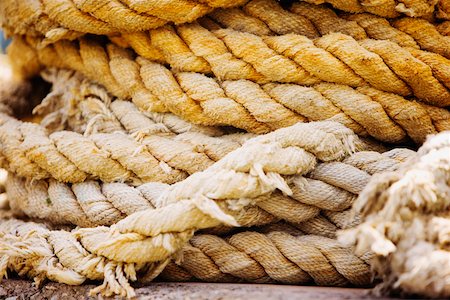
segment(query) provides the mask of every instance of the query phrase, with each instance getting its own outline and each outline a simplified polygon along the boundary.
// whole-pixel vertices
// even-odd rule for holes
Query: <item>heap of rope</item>
[[[17,74],[26,77],[40,74],[53,85],[51,93],[34,109],[34,123],[12,117],[14,103],[0,102],[0,165],[9,171],[6,182],[0,182],[0,206],[10,210],[0,210],[0,278],[12,271],[35,279],[37,285],[47,279],[69,284],[81,284],[87,280],[104,280],[92,293],[134,297],[130,281],[148,282],[159,276],[167,280],[199,280],[217,282],[275,282],[292,284],[349,285],[365,286],[371,283],[370,265],[373,254],[377,255],[375,268],[402,289],[434,296],[447,296],[447,288],[439,279],[448,275],[434,267],[446,263],[446,222],[444,209],[448,207],[448,134],[442,134],[422,148],[417,156],[409,149],[384,150],[366,137],[390,143],[423,142],[428,135],[450,129],[450,44],[448,22],[431,23],[433,16],[446,20],[449,8],[445,1],[405,0],[301,1],[285,8],[273,0],[201,0],[165,1],[157,4],[131,0],[29,0],[22,2],[8,0],[0,2],[0,21],[8,34],[16,34],[9,50]],[[348,247],[338,244],[336,231],[357,226]],[[333,11],[324,2],[351,14]],[[106,36],[102,38],[87,36],[86,32]]]
[[[430,138],[419,150],[415,158],[399,170],[381,175],[374,175],[369,184],[354,205],[354,209],[362,215],[363,223],[343,234],[340,239],[348,244],[357,244],[357,251],[363,252],[369,249],[376,254],[376,260],[373,265],[378,274],[384,279],[382,291],[399,291],[409,294],[417,294],[429,297],[445,298],[450,296],[450,284],[444,279],[449,277],[450,255],[448,248],[449,224],[448,213],[450,194],[450,135],[448,131]]]

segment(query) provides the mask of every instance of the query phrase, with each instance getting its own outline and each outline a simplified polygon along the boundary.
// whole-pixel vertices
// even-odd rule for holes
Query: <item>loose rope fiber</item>
[[[383,92],[367,86],[362,86],[355,89],[341,84],[321,83],[309,87],[292,84],[258,84],[248,80],[228,80],[220,82],[200,73],[182,72],[171,72],[161,65],[139,57],[135,60],[125,51],[111,44],[105,50],[98,42],[82,39],[79,46],[62,42],[54,45],[56,50],[47,46],[44,51],[38,51],[41,61],[48,65],[68,66],[85,74],[89,77],[102,82],[113,94],[130,98],[143,111],[170,111],[195,124],[212,125],[231,125],[252,132],[260,133],[287,126],[303,121],[316,121],[331,118],[344,124],[362,136],[370,135],[382,141],[395,142],[403,141],[408,135],[417,142],[421,142],[427,134],[449,129],[449,114],[447,110],[407,100],[401,96]],[[32,48],[27,46],[24,41],[16,40],[12,45],[11,52],[20,53],[26,51],[32,55]],[[64,63],[58,56],[58,52],[65,55]],[[419,127],[422,132],[416,132]]]
[[[406,294],[415,294],[431,297],[443,298],[450,296],[450,288],[446,279],[449,275],[450,256],[448,250],[448,234],[450,226],[448,218],[448,210],[450,195],[450,134],[446,132],[430,138],[419,150],[415,158],[409,163],[404,165],[400,170],[379,176],[375,175],[355,204],[354,209],[363,215],[363,223],[355,228],[344,233],[340,238],[348,244],[357,243],[357,251],[365,251],[370,248],[376,255],[376,261],[373,265],[378,273],[384,280],[381,291],[399,290]]]

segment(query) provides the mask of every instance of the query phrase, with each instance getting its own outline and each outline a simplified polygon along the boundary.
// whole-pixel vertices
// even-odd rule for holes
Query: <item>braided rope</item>
[[[385,290],[399,289],[405,293],[422,295],[428,297],[444,298],[450,295],[449,284],[443,279],[448,277],[450,258],[447,246],[448,242],[449,222],[448,218],[450,165],[450,134],[446,132],[429,138],[425,144],[420,148],[415,158],[396,172],[387,173],[383,176],[374,176],[369,184],[354,205],[355,211],[362,213],[363,223],[355,228],[343,233],[341,239],[348,244],[357,244],[357,250],[371,249],[376,255],[376,261],[374,265],[377,272],[387,280],[383,283]]]
[[[91,78],[98,78],[99,70],[105,70],[100,80],[106,86],[122,87],[122,91],[128,90],[134,103],[142,110],[156,109],[165,106],[174,113],[194,123],[212,125],[230,125],[259,133],[294,124],[299,121],[333,119],[341,122],[361,135],[369,134],[383,141],[398,142],[405,138],[405,132],[417,142],[422,141],[427,134],[448,128],[448,111],[406,100],[400,96],[382,92],[368,87],[361,87],[356,90],[346,86],[324,83],[310,87],[306,87],[289,84],[268,84],[260,86],[249,81],[226,81],[220,84],[212,79],[201,74],[182,72],[173,74],[162,66],[139,57],[134,61],[129,55],[113,45],[108,45],[107,49],[110,55],[109,65],[107,53],[97,44],[91,41],[80,40],[80,55],[74,45],[66,42],[55,44],[55,52],[48,46],[44,52],[40,52],[40,58],[47,64],[55,65],[62,61],[58,58],[57,52],[65,54],[65,61],[71,68],[82,72]],[[96,76],[90,75],[84,66],[95,66]],[[369,115],[366,110],[357,109],[369,106],[374,107]],[[423,128],[423,132],[416,132],[417,128]],[[354,99],[350,103],[347,99]],[[414,116],[408,116],[411,112]]]

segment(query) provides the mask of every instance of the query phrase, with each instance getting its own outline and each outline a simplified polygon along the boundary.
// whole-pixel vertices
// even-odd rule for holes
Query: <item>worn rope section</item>
[[[396,169],[400,163],[414,152],[404,149],[397,149],[380,154],[375,152],[359,152],[351,156],[342,162],[330,163],[321,163],[310,173],[305,177],[299,176],[293,177],[289,186],[293,193],[290,197],[277,193],[260,200],[256,205],[260,209],[254,208],[240,216],[240,224],[247,226],[262,225],[280,218],[310,233],[332,237],[338,228],[342,228],[347,210],[367,183],[372,174]],[[169,185],[156,182],[148,183],[135,187],[120,183],[101,183],[93,181],[87,181],[69,186],[55,180],[43,181],[33,181],[20,178],[10,174],[6,183],[11,208],[18,215],[24,213],[30,217],[44,219],[55,224],[73,224],[84,227],[113,224],[134,212],[161,207],[158,199],[170,189]],[[317,230],[316,226],[322,226],[321,230]]]
[[[432,17],[433,13],[440,7],[444,7],[446,2],[445,0],[430,1],[424,0],[383,0],[379,1],[367,0],[301,0],[309,3],[316,4],[327,3],[331,4],[334,8],[352,13],[360,13],[367,12],[387,18],[393,18],[398,17],[401,13],[411,17]]]
[[[281,282],[291,284],[303,284],[313,282],[318,285],[339,286],[350,285],[363,286],[370,283],[370,274],[366,257],[359,257],[353,254],[351,248],[342,248],[334,239],[312,235],[305,235],[299,230],[276,224],[260,231],[247,231],[222,237],[197,233],[181,251],[182,260],[168,264],[160,276],[165,280],[185,281],[194,279],[211,282],[226,282],[247,281],[259,283]]]
[[[384,277],[383,290],[388,291],[400,290],[405,293],[431,297],[442,298],[449,297],[450,293],[449,284],[444,280],[449,274],[450,255],[448,251],[448,234],[450,226],[448,215],[450,184],[450,134],[446,132],[429,138],[425,144],[420,148],[416,156],[398,171],[375,175],[367,187],[360,195],[354,206],[355,211],[361,214],[363,223],[355,228],[343,233],[341,239],[348,244],[357,244],[357,251],[365,251],[369,249],[376,254],[376,260],[373,265],[379,276]]]
[[[89,33],[100,35],[105,35],[123,32],[129,32],[142,31],[161,26],[169,22],[180,23],[191,22],[213,10],[213,8],[238,6],[244,4],[247,0],[207,0],[203,1],[189,0],[173,0],[154,3],[131,0],[122,1],[114,0],[102,0],[98,1],[88,0],[46,0],[42,1],[36,0],[30,0],[23,2],[5,0],[0,3],[0,19],[3,27],[10,34],[28,34],[33,32],[44,36],[52,41],[62,38],[73,38],[80,34]]]
[[[168,188],[163,184],[153,184],[141,185],[136,189],[121,183],[106,183],[100,184],[90,181],[68,186],[53,180],[47,182],[27,181],[10,176],[9,186],[11,203],[15,210],[21,210],[31,217],[48,218],[54,223],[67,222],[82,226],[90,226],[88,220],[98,225],[110,225],[127,215],[136,211],[157,206],[154,198]],[[354,161],[346,165],[340,164],[318,167],[316,171],[308,175],[307,183],[302,183],[302,178],[297,179],[291,189],[298,191],[293,197],[298,203],[286,197],[273,196],[257,205],[274,217],[268,217],[267,213],[255,209],[258,217],[253,218],[253,222],[265,223],[279,217],[296,224],[317,216],[317,222],[328,228],[325,232],[330,236],[334,236],[336,215],[331,216],[332,224],[318,215],[318,210],[309,206],[317,201],[324,202],[333,194],[336,205],[320,203],[316,206],[336,211],[346,209],[368,180],[368,174],[394,168],[398,164],[397,157],[391,157],[391,151],[381,155],[371,152],[357,154]],[[73,114],[68,123],[76,123],[76,128],[83,128],[80,132],[86,136],[115,138],[119,144],[125,134],[131,134],[143,139],[142,135],[163,133],[167,137],[169,129],[161,130],[162,123],[158,125],[155,132],[149,129],[155,125],[147,116],[140,112],[129,103],[119,100],[112,101],[100,87],[89,83],[71,72],[54,70],[43,74],[47,79],[53,82],[53,90],[35,110],[40,111],[49,106],[51,111],[60,111],[62,115]],[[213,161],[217,161],[233,150],[241,146],[244,141],[249,138],[247,134],[238,134],[224,135],[219,138],[206,136],[198,132],[184,132],[174,137],[176,141],[189,143],[203,151]],[[201,171],[209,165],[189,158],[191,171]],[[119,158],[119,162],[127,158],[127,153],[112,152],[110,156]],[[134,155],[134,160],[140,158],[138,166],[147,166],[144,157]],[[51,116],[50,120],[66,118],[54,116],[54,112],[42,119],[41,123]],[[138,152],[132,146],[128,145],[128,154]],[[84,158],[83,164],[94,164],[88,158]],[[146,176],[147,180],[158,180],[157,177]],[[187,152],[176,156],[191,157]],[[341,174],[346,174],[347,179],[341,179]],[[182,143],[173,148],[183,148]],[[74,129],[70,126],[62,129],[69,130]],[[32,160],[37,156],[27,155]],[[372,168],[367,170],[370,160]],[[151,193],[152,188],[160,192]],[[110,136],[103,133],[117,133]],[[403,149],[405,155],[411,152]],[[72,117],[75,121],[69,122]]]
[[[111,227],[101,227],[77,229],[71,232],[46,231],[40,232],[39,227],[24,236],[10,233],[20,231],[14,221],[1,223],[3,227],[2,249],[6,249],[8,255],[3,256],[3,265],[15,269],[15,262],[21,261],[23,266],[30,262],[33,276],[42,275],[65,282],[80,284],[86,275],[99,279],[105,274],[106,288],[118,280],[122,285],[108,287],[116,293],[124,292],[123,286],[127,282],[126,278],[133,278],[133,268],[127,267],[131,262],[140,266],[148,263],[167,262],[167,258],[174,254],[192,237],[194,230],[216,226],[222,223],[234,226],[238,225],[240,211],[251,203],[257,203],[260,198],[278,189],[289,195],[292,191],[282,176],[308,173],[316,166],[316,158],[325,162],[343,158],[355,147],[356,137],[350,130],[337,123],[329,122],[318,123],[300,124],[249,140],[242,147],[227,155],[221,160],[204,171],[192,175],[180,183],[173,185],[157,199],[166,206],[156,209],[149,209],[134,213]],[[50,250],[54,249],[55,253],[39,254],[32,250],[21,252],[9,251],[18,240],[22,243],[33,245],[43,244],[44,249]],[[70,275],[55,272],[48,274],[47,269],[43,267],[44,261],[47,266],[63,266]],[[85,261],[92,267],[88,269],[80,268],[79,261]],[[78,270],[84,275],[80,278],[75,276],[70,268]],[[100,262],[105,268],[94,269]],[[57,275],[66,276],[63,280]],[[31,223],[23,226],[35,226]]]
[[[94,69],[96,75],[102,70],[101,83],[116,95],[125,94],[125,99],[130,97],[137,107],[143,111],[158,110],[163,111],[168,109],[193,123],[209,125],[231,125],[252,132],[260,133],[291,125],[301,121],[316,121],[331,118],[344,124],[360,135],[370,135],[384,141],[395,142],[403,141],[407,134],[417,142],[422,141],[427,134],[449,129],[449,119],[447,110],[406,100],[400,96],[383,92],[363,85],[356,89],[338,84],[322,83],[309,87],[290,84],[279,84],[275,83],[260,85],[248,80],[228,80],[220,83],[202,74],[186,72],[171,72],[163,66],[139,57],[135,60],[127,52],[111,44],[105,49],[93,41],[81,40],[79,52],[73,44],[65,42],[55,44],[55,49],[65,53],[64,65],[53,48],[48,47],[42,52],[38,52],[42,61],[48,65],[68,66],[83,73],[92,78],[100,78],[93,75]],[[31,57],[33,49],[20,40],[16,40],[14,50],[22,53],[28,50]],[[371,115],[358,108],[372,106]],[[415,131],[420,127],[422,132]],[[122,92],[117,91],[120,86]]]
[[[273,82],[292,83],[306,85],[313,85],[322,81],[348,85],[352,87],[359,87],[369,84],[378,90],[405,96],[414,95],[423,101],[438,106],[448,106],[450,102],[449,79],[443,68],[450,64],[447,58],[424,51],[406,49],[393,42],[385,40],[364,40],[357,41],[350,36],[339,33],[331,33],[313,41],[303,36],[292,34],[262,37],[229,29],[209,30],[195,23],[177,26],[177,32],[167,27],[152,31],[152,41],[164,54],[173,69],[186,72],[213,73],[218,79],[225,80],[246,79],[260,83]],[[66,42],[59,43],[54,49],[67,60],[53,62],[53,66],[64,66],[80,71],[87,66],[88,53],[101,46],[91,41],[81,40],[79,46]],[[125,98],[127,92],[112,88],[116,71],[105,69],[105,86],[116,95]],[[103,59],[110,61],[114,55],[124,59],[125,53],[121,54],[116,53],[102,54]],[[40,50],[41,55],[55,56],[52,49]],[[445,55],[446,45],[438,42],[432,49],[442,48]],[[311,55],[320,60],[320,63],[311,64]],[[100,48],[95,57],[99,65]],[[362,59],[371,63],[361,64]],[[44,63],[52,63],[43,57]],[[128,60],[134,60],[128,53]],[[286,72],[278,72],[281,67]],[[88,70],[84,70],[85,75],[89,75]],[[108,70],[111,74],[107,76]]]
[[[139,32],[164,25],[169,22],[177,24],[191,22],[210,12],[215,8],[231,7],[244,5],[247,1],[243,0],[197,1],[167,1],[158,4],[144,3],[132,0],[122,1],[63,0],[65,1],[48,0],[42,1],[30,0],[25,3],[8,0],[2,2],[0,6],[2,25],[9,34],[31,34],[45,36],[48,42],[52,42],[62,39],[72,39],[85,33],[91,33],[101,35],[109,35],[121,32]],[[445,1],[427,1],[423,0],[405,1],[384,0],[380,1],[333,1],[329,1],[335,8],[353,13],[361,13],[368,12],[385,18],[394,18],[403,13],[411,17],[429,17],[436,10],[438,18],[447,19],[449,8]],[[284,30],[290,30],[291,28],[307,30],[312,33],[316,30],[307,19],[284,12],[274,0],[255,0],[244,6],[249,14],[267,22],[277,23],[276,19],[284,21]],[[309,0],[310,3],[319,4],[326,1]],[[283,28],[282,26],[273,25],[276,29]]]
[[[302,2],[293,4],[289,10],[284,10],[275,0],[253,0],[241,9],[239,8],[216,10],[205,18],[199,20],[200,24],[212,31],[222,28],[227,28],[262,36],[294,34],[302,35],[312,39],[332,33],[341,33],[352,37],[356,40],[363,40],[369,38],[379,40],[388,40],[404,47],[420,48],[449,58],[448,47],[450,40],[439,32],[445,29],[445,22],[438,26],[423,19],[411,18],[403,18],[390,21],[384,18],[366,13],[342,15],[338,15],[330,8],[320,5],[313,5]],[[202,68],[201,60],[194,57],[195,49],[189,50],[190,46],[189,40],[184,39],[182,34],[177,37],[175,32],[179,27],[166,26],[156,30],[152,30],[147,33],[128,33],[110,38],[125,47],[131,47],[142,56],[154,60],[159,61],[163,59],[170,63],[174,60],[175,50],[186,59],[195,60],[197,68]],[[179,63],[172,66],[183,70],[183,66]],[[162,38],[170,39],[170,44]]]

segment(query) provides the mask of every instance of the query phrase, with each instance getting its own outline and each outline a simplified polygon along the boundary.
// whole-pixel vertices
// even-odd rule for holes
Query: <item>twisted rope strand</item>
[[[1,3],[0,8],[3,25],[11,34],[24,34],[30,27],[37,32],[53,40],[70,37],[85,33],[105,35],[123,32],[143,31],[161,26],[169,22],[180,23],[191,22],[206,14],[216,7],[232,7],[244,4],[247,0],[203,1],[188,0],[176,1],[165,1],[161,3],[145,3],[133,0],[122,1],[114,0],[103,0],[99,1],[85,0],[29,0],[25,3],[7,0]]]
[[[136,59],[137,63],[130,59],[125,54],[120,57],[120,63],[128,62],[137,67],[141,65],[140,76],[136,68],[136,78],[127,76],[118,70],[112,74],[117,77],[116,82],[127,82],[127,86],[144,85],[152,91],[157,94],[159,98],[153,96],[151,101],[161,101],[181,116],[196,123],[203,123],[206,117],[209,121],[205,124],[211,124],[211,117],[217,125],[227,124],[246,129],[252,132],[269,132],[268,122],[276,128],[296,123],[306,117],[310,120],[321,120],[332,117],[348,126],[363,136],[365,130],[370,130],[369,134],[379,139],[393,142],[402,140],[406,135],[387,115],[393,116],[394,120],[398,117],[385,101],[379,100],[390,95],[374,90],[371,96],[359,93],[368,89],[361,89],[357,91],[344,86],[327,84],[322,84],[309,88],[292,85],[278,85],[279,89],[266,89],[262,91],[259,85],[246,81],[223,82],[221,86],[212,79],[200,74],[186,73],[176,73],[175,77],[166,69],[159,65],[140,58]],[[354,113],[355,105],[346,106],[342,100],[348,99],[350,94],[354,94],[358,102],[371,103],[380,114],[377,118],[369,119],[367,114],[363,114],[363,118],[353,119],[365,111]],[[317,107],[326,107],[331,111],[321,116],[314,110],[310,110],[308,106],[297,104],[292,101],[300,99],[310,100],[300,93],[306,91],[314,96],[314,103],[325,102],[326,106],[317,104]],[[253,105],[253,101],[280,103],[274,106],[277,110],[273,117],[279,119],[275,123],[266,117],[265,111],[258,112],[262,109],[261,104]],[[423,117],[411,117],[402,122],[412,122],[419,119],[429,124],[421,127],[432,129],[431,120]],[[144,110],[148,109],[148,104],[142,104],[144,98],[132,97],[133,102],[139,107]],[[440,119],[445,120],[446,110],[434,110],[433,119]],[[111,62],[116,61],[122,52],[110,45],[108,49],[115,52]],[[273,96],[272,91],[278,91],[282,88],[286,90],[279,96]],[[398,98],[405,105],[413,107],[418,105]],[[162,80],[171,92],[163,93]],[[56,57],[45,63],[55,65],[54,61],[61,61]],[[191,109],[179,110],[180,102]],[[419,141],[426,136],[417,137],[415,133],[408,133]],[[289,95],[295,91],[300,98],[293,98]],[[325,94],[328,89],[339,92]],[[417,114],[418,110],[407,110]],[[224,113],[218,113],[219,106]],[[281,116],[290,117],[280,119],[277,115]],[[429,106],[424,106],[425,110],[430,110]],[[415,127],[409,126],[409,132]],[[251,90],[251,94],[243,92]],[[291,109],[298,114],[293,115]],[[229,109],[233,114],[226,113]],[[252,95],[261,95],[256,98]]]
[[[349,1],[345,0],[301,0],[313,4],[320,4],[325,2],[331,4],[334,8],[352,13],[358,13],[367,12],[387,18],[393,18],[397,17],[402,13],[412,17],[427,17],[433,14],[436,8],[436,4],[439,2],[446,2],[444,1],[432,1],[432,2],[424,0],[407,0],[403,1],[391,0],[374,1],[366,0],[353,0]]]
[[[186,46],[184,39],[185,40],[190,37],[185,35],[190,33],[188,32],[184,34],[184,37],[182,32],[183,26],[180,26],[178,30],[182,37],[183,38],[178,37],[174,30],[169,28],[163,29],[159,29],[151,32],[152,40],[156,41],[157,48],[161,49],[167,59],[174,69],[179,69],[183,71],[204,72],[209,72],[209,68],[206,62],[202,56],[198,57],[194,49],[194,53],[190,52],[187,44],[191,49],[196,47],[191,45],[188,41]],[[409,90],[400,79],[402,79],[406,81],[406,83],[411,84],[411,80],[406,80],[400,73],[400,78],[398,77],[391,72],[388,67],[383,67],[384,63],[380,61],[376,66],[385,72],[387,76],[392,76],[387,82],[397,82],[397,87],[395,87],[395,84],[392,86],[386,83],[374,82],[376,78],[375,76],[362,76],[363,78],[376,87],[381,89],[385,91],[391,91],[398,94],[405,95],[409,94]],[[359,27],[352,21],[347,21],[343,19],[339,19],[332,11],[326,8],[321,7],[317,7],[313,5],[307,5],[303,4],[298,4],[293,6],[292,10],[307,15],[317,15],[316,19],[318,18],[328,20],[334,24],[338,21],[346,23],[344,25],[350,24],[354,27],[364,31],[363,27]],[[432,84],[434,89],[439,89],[426,99],[424,99],[433,103],[436,101],[446,101],[445,98],[449,98],[450,96],[445,94],[449,94],[448,90],[444,87],[436,80],[429,84]],[[266,14],[269,14],[267,17],[269,19],[273,19],[270,14],[273,10],[265,8],[267,5],[271,7],[276,5],[276,11],[282,11],[282,8],[277,4],[270,1],[266,3],[260,3],[260,5],[256,5],[259,3],[252,4],[252,2],[248,3],[246,7],[257,7]],[[296,77],[288,76],[289,80],[293,83],[300,79],[300,83],[309,84],[309,80],[308,77],[304,78],[300,77],[296,80]],[[246,45],[246,43],[241,44],[240,47],[231,47],[230,44],[231,41],[229,40],[224,40],[227,46],[231,48],[232,52],[239,57],[239,53],[235,53],[241,47]],[[268,76],[270,80],[280,80],[280,78],[274,77],[274,73],[267,73],[267,71],[259,70],[266,77]],[[369,75],[372,73],[365,73],[367,68],[360,69],[354,63],[349,65],[356,69],[357,73],[361,75],[358,70],[364,74]],[[260,60],[254,61],[248,61],[252,56],[247,57],[242,57],[246,62],[251,64],[258,69],[254,64]],[[440,39],[438,38],[434,39],[438,45],[442,44],[444,37]],[[390,68],[397,65],[385,61]],[[413,28],[414,24],[410,25],[404,25],[409,28],[410,30],[414,30]],[[390,33],[388,34],[384,34],[384,37],[392,38],[392,34]],[[338,55],[339,59],[344,59],[344,62],[348,64],[350,62],[342,57]],[[220,38],[223,31],[219,30],[213,31],[218,33]],[[223,78],[223,76],[214,72],[217,77],[219,78]],[[433,36],[439,35],[435,28],[434,30],[435,32]],[[317,72],[316,75],[319,74],[327,73],[329,72]],[[406,52],[402,55],[410,56],[410,54]],[[195,43],[199,39],[190,40]],[[441,51],[437,51],[444,55],[446,54]],[[302,63],[297,61],[298,65],[302,65]],[[262,49],[265,47],[259,47],[256,49]],[[259,54],[264,56],[263,51]],[[203,35],[206,39],[205,32],[204,31]],[[407,23],[409,19],[404,19]],[[324,22],[321,22],[317,24],[324,24]],[[142,43],[142,38],[138,40]],[[429,24],[427,25],[433,27],[433,25]],[[255,43],[258,40],[253,39]],[[354,44],[352,46],[360,47]],[[154,58],[154,55],[151,55],[151,58]],[[183,65],[187,67],[188,68],[183,68]],[[428,23],[424,19],[423,22]],[[430,48],[434,49],[437,47],[432,47]],[[192,63],[197,60],[199,62]],[[273,68],[268,68],[269,71]],[[330,81],[330,78],[325,79]],[[282,79],[283,82],[287,79]],[[431,30],[428,28],[427,32]],[[240,37],[242,40],[242,36],[237,36]],[[214,66],[212,66],[213,70],[214,71]],[[390,32],[396,29],[392,29]],[[374,60],[374,57],[370,58]],[[428,68],[426,72],[429,72]],[[346,78],[344,75],[342,78]],[[198,32],[199,28],[196,29]],[[248,35],[246,38],[249,39]],[[299,70],[302,71],[301,67]],[[422,95],[419,93],[420,96],[424,96]],[[297,69],[299,68],[297,64]],[[399,69],[394,69],[394,71]],[[320,45],[320,42],[317,44]],[[445,48],[445,45],[442,47]],[[428,49],[429,47],[425,47]],[[381,65],[377,65],[381,63]],[[347,83],[351,85],[351,83]]]
[[[171,187],[165,184],[154,182],[134,187],[121,183],[99,183],[91,181],[87,181],[69,186],[54,180],[44,181],[33,181],[21,179],[11,174],[6,184],[11,205],[18,214],[22,212],[31,217],[35,217],[55,223],[70,223],[84,227],[92,227],[92,224],[99,225],[112,225],[127,216],[137,211],[161,206],[157,199]],[[263,210],[273,216],[268,220],[282,219],[294,224],[298,224],[316,217],[320,210],[341,211],[346,210],[364,187],[370,177],[366,172],[372,174],[396,169],[399,161],[388,158],[390,151],[381,155],[375,152],[360,152],[346,159],[346,163],[321,163],[305,178],[299,176],[293,178],[290,187],[293,193],[290,197],[279,194],[274,194],[269,197],[262,197],[256,205]],[[245,225],[265,224],[269,218],[263,213],[250,220]],[[242,226],[246,218],[244,213],[240,218]],[[314,230],[314,234],[321,235],[320,231]],[[338,225],[333,232],[341,226]]]

